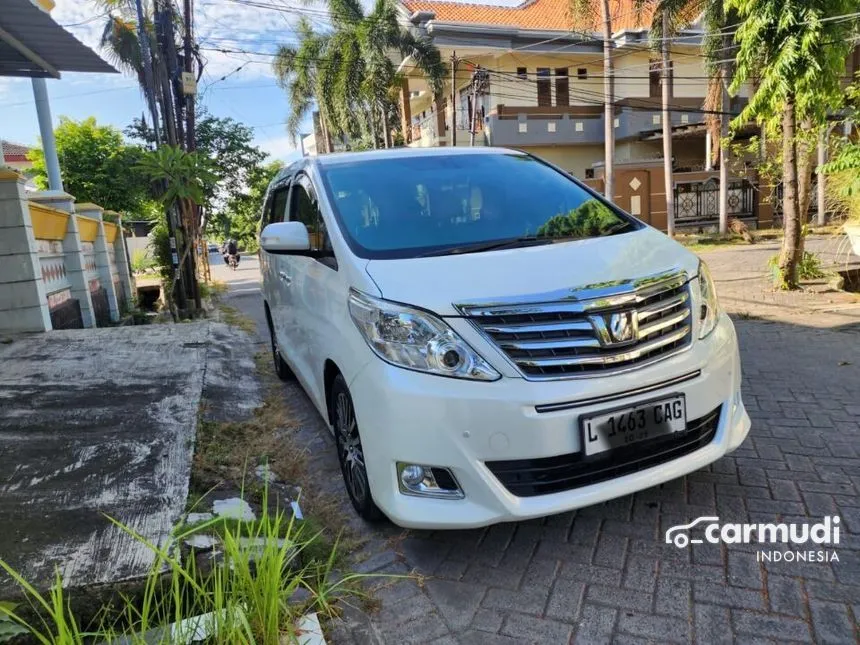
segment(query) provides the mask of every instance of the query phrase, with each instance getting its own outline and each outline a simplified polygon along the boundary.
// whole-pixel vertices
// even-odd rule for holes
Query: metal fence
[[[82,315],[79,300],[75,299],[70,299],[50,309],[50,317],[53,330],[70,329],[83,329],[83,324]]]
[[[681,223],[694,223],[714,221],[719,221],[719,185],[717,181],[709,180],[705,182],[675,184],[674,193],[674,200],[675,221]],[[755,188],[748,180],[729,182],[728,191],[728,217],[746,218],[755,216]]]

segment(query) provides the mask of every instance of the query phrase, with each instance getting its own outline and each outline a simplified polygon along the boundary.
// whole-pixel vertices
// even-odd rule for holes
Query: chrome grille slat
[[[684,326],[671,334],[660,337],[650,342],[638,345],[633,349],[612,354],[607,354],[570,358],[532,359],[524,359],[516,361],[519,365],[533,367],[543,367],[577,365],[609,365],[634,360],[640,356],[682,339],[690,332],[690,326]]]
[[[559,338],[529,341],[498,341],[499,346],[504,349],[510,349],[524,351],[533,351],[551,349],[597,348],[601,346],[597,339],[592,337],[592,338],[567,339]]]
[[[636,367],[665,358],[688,347],[692,340],[692,313],[687,275],[677,270],[648,278],[610,283],[605,289],[599,285],[495,302],[478,302],[458,305],[460,312],[497,345],[529,379],[552,379],[594,375]],[[610,322],[620,314],[622,324],[625,315],[638,335],[628,341],[625,336],[612,337],[607,330]]]
[[[641,339],[669,327],[673,326],[685,321],[689,317],[690,313],[689,309],[685,309],[680,312],[664,318],[662,318],[654,322],[639,328],[639,333]]]
[[[590,323],[586,321],[570,321],[572,322],[537,324],[533,323],[495,324],[488,324],[483,327],[486,332],[493,334],[517,334],[540,333],[563,332],[574,331],[591,333],[593,329]]]
[[[669,300],[659,302],[657,304],[642,308],[637,310],[638,318],[640,322],[665,311],[674,308],[687,302],[688,298],[688,294],[686,292],[682,292],[677,296]]]

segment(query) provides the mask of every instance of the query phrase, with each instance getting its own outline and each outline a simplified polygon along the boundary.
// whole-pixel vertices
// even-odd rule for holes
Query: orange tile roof
[[[600,29],[600,0],[591,0],[593,10],[581,16],[570,16],[570,0],[526,0],[515,7],[507,7],[435,0],[400,0],[410,14],[417,11],[434,13],[436,21],[485,25],[513,26],[526,29],[567,31],[571,30],[596,31]],[[613,17],[613,33],[628,29],[640,29],[649,27],[655,3],[648,2],[642,10],[637,10],[635,0],[610,0],[610,10]]]

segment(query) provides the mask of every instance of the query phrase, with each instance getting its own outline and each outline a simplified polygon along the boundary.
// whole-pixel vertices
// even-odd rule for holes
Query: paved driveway
[[[692,475],[612,502],[544,519],[477,530],[443,532],[405,531],[389,525],[372,527],[353,521],[369,540],[359,557],[361,571],[423,574],[420,584],[410,580],[391,582],[378,592],[382,608],[368,617],[352,611],[330,634],[335,643],[646,643],[724,643],[857,643],[860,609],[860,337],[850,329],[817,329],[801,324],[737,320],[742,347],[745,401],[754,425],[749,439],[737,452]],[[825,515],[841,516],[838,562],[759,562],[752,546],[699,544],[684,550],[662,543],[666,528],[707,515],[731,522],[819,521]],[[302,432],[313,452],[314,484],[341,496],[345,513],[351,513],[341,482],[333,445],[325,426],[297,385],[286,385],[284,392],[303,424]],[[261,298],[254,288],[255,261],[245,261],[236,276],[242,288],[230,297],[233,303],[255,319],[265,335]]]

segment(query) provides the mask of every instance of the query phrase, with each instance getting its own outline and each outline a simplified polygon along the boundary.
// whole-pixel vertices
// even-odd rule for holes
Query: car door
[[[290,199],[290,220],[303,222],[308,230],[310,242],[310,253],[291,256],[291,292],[294,320],[293,337],[295,352],[294,357],[305,388],[318,405],[324,400],[323,375],[326,348],[333,342],[332,334],[337,332],[333,328],[331,309],[332,298],[336,297],[338,280],[337,264],[324,220],[320,212],[316,189],[307,174],[299,174],[293,184]]]
[[[288,296],[288,290],[281,275],[284,271],[283,265],[288,256],[261,251],[261,270],[263,277],[265,296],[272,318],[272,322],[279,344],[284,354],[287,354],[286,348],[285,317],[289,315],[288,309],[285,305],[285,300]],[[287,181],[274,186],[268,202],[268,208],[264,213],[264,224],[283,222],[287,214],[290,183]]]

